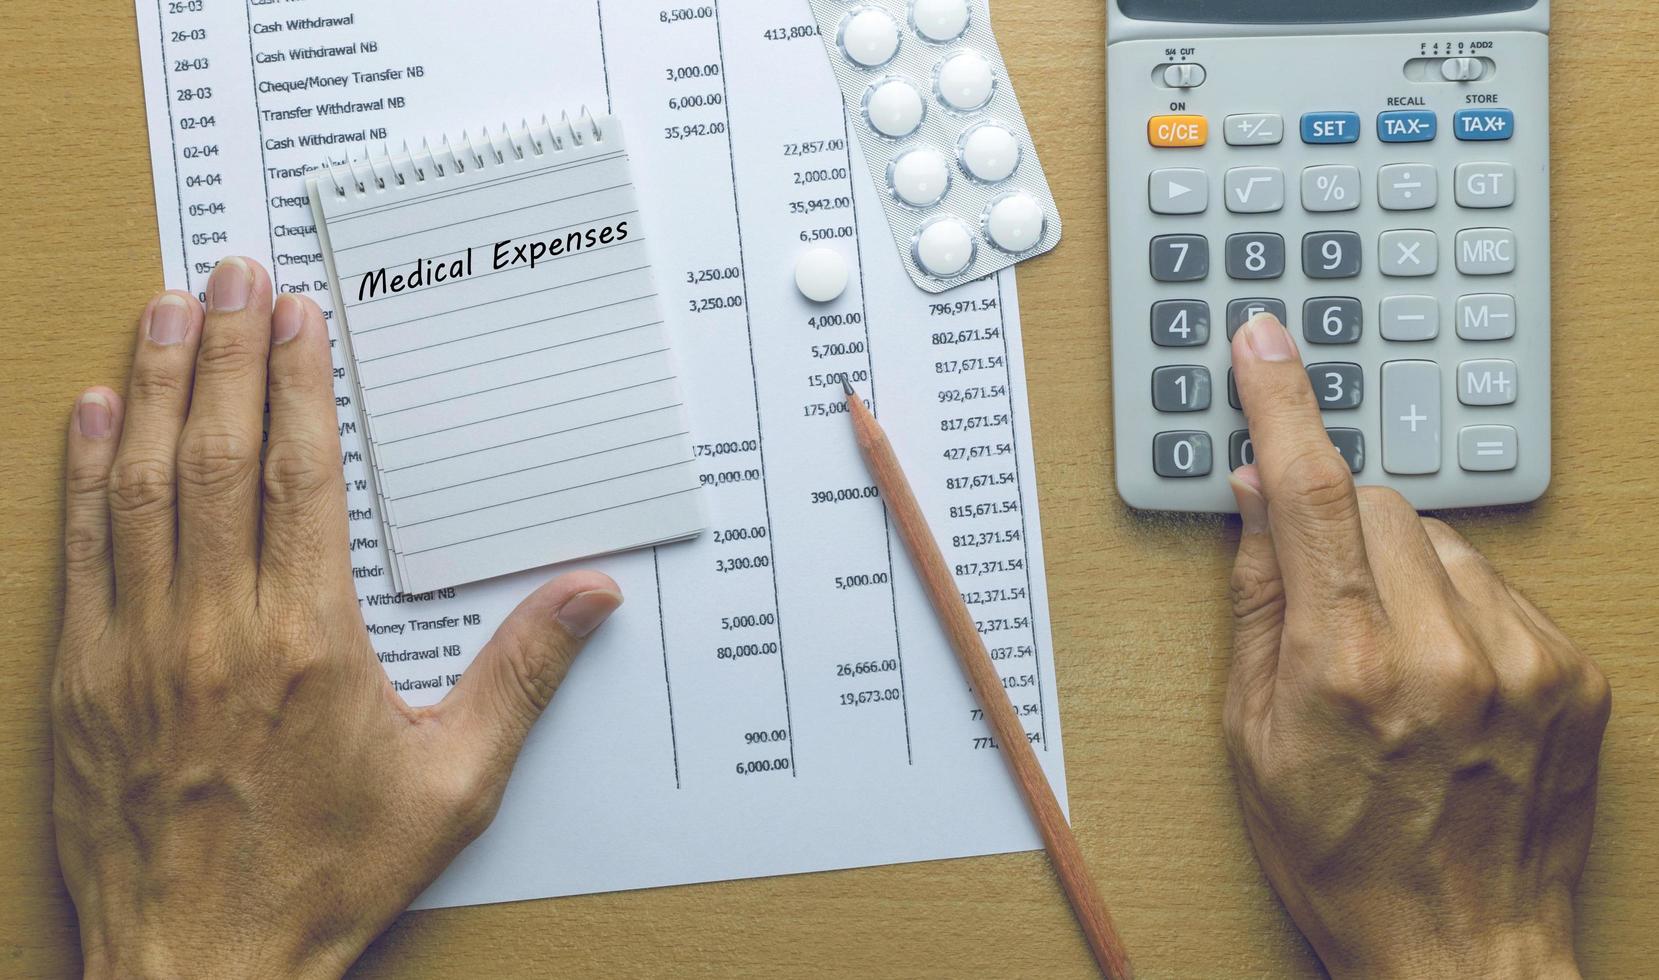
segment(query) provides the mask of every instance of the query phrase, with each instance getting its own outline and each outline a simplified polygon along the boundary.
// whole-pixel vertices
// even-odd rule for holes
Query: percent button
[[[1311,212],[1337,212],[1357,209],[1360,203],[1361,183],[1360,173],[1356,167],[1335,165],[1312,167],[1305,169],[1302,176],[1302,198],[1304,210]]]

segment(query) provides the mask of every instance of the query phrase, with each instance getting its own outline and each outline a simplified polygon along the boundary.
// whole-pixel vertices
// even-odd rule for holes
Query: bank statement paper
[[[136,0],[166,285],[200,293],[218,257],[243,253],[269,265],[278,289],[310,295],[333,314],[304,182],[321,165],[439,137],[469,123],[493,128],[587,107],[616,117],[626,131],[669,329],[681,366],[694,452],[713,528],[698,540],[594,561],[620,583],[627,602],[590,645],[528,741],[495,822],[420,898],[416,907],[448,906],[1024,850],[1041,844],[857,452],[839,392],[844,375],[871,399],[903,458],[1047,773],[1064,801],[1063,757],[1013,271],[934,297],[918,291],[906,277],[854,143],[806,0],[715,0],[692,8],[630,0],[503,0],[485,5],[440,0]],[[366,468],[361,422],[336,349],[340,428],[360,607],[388,676],[411,704],[439,701],[508,611],[551,573],[546,569],[411,597],[391,591]],[[819,243],[842,251],[855,273],[846,296],[822,308],[803,301],[791,282],[794,256]]]

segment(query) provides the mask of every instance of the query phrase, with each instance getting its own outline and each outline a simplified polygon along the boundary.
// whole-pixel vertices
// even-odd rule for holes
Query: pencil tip
[[[850,397],[855,395],[855,391],[848,378],[844,375],[843,380],[843,384],[846,395]]]

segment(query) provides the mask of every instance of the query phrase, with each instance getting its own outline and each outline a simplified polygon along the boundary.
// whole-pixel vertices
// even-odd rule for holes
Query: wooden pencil
[[[947,564],[892,447],[881,426],[850,384],[844,380],[847,402],[860,449],[901,534],[931,602],[946,631],[1006,761],[1038,827],[1056,873],[1100,970],[1111,980],[1130,980],[1133,968],[1057,800]]]

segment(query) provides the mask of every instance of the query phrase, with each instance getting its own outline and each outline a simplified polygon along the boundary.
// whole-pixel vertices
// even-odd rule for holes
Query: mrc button
[[[1309,144],[1337,144],[1358,142],[1360,134],[1360,118],[1356,112],[1316,112],[1304,114],[1301,118],[1301,133],[1303,142]]]
[[[1506,141],[1512,138],[1515,123],[1513,110],[1495,108],[1491,109],[1466,109],[1458,111],[1454,118],[1454,131],[1459,141]]]

